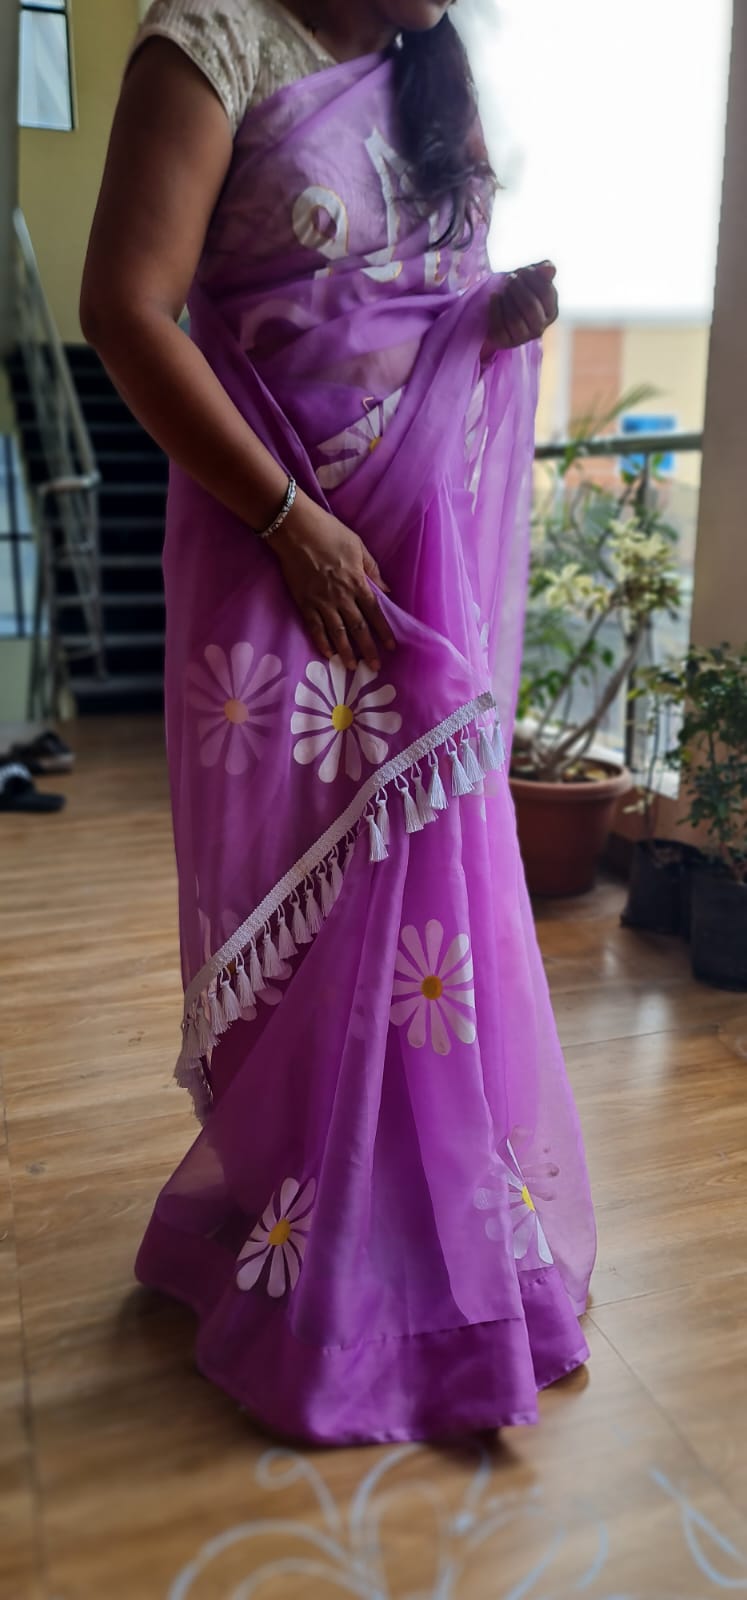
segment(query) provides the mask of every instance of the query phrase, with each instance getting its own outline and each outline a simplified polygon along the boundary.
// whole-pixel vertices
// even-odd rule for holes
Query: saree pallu
[[[185,1003],[178,1081],[191,1088],[204,1129],[159,1198],[137,1260],[141,1281],[183,1299],[197,1311],[199,1367],[270,1428],[320,1443],[408,1439],[536,1421],[538,1391],[587,1358],[578,1316],[584,1311],[596,1240],[584,1156],[524,884],[506,770],[520,659],[538,350],[507,351],[481,370],[491,278],[482,228],[466,252],[437,246],[444,219],[418,217],[391,121],[391,63],[377,55],[326,70],[277,94],[245,119],[190,300],[192,334],[246,420],[299,483],[364,538],[392,591],[380,599],[398,643],[379,671],[316,659],[273,557],[238,519],[177,470],[172,473],[165,554],[168,617],[167,736],[178,866]]]

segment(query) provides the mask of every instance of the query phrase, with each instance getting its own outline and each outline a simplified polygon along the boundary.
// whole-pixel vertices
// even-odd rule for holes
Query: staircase
[[[98,677],[92,661],[74,654],[85,638],[85,619],[76,598],[76,580],[68,559],[60,555],[55,564],[54,581],[60,619],[60,640],[71,661],[67,682],[80,714],[106,714],[162,710],[165,623],[161,560],[168,469],[165,457],[142,430],[115,391],[96,354],[85,346],[73,345],[65,349],[102,480],[99,493],[101,592],[106,673]],[[22,354],[17,351],[7,363],[29,479],[37,485],[49,477]]]

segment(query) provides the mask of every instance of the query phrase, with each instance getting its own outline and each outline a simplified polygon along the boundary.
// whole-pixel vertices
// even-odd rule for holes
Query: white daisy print
[[[477,1191],[474,1202],[477,1209],[483,1211],[495,1211],[505,1206],[507,1189],[509,1210],[513,1234],[513,1251],[515,1260],[523,1261],[533,1253],[543,1265],[553,1265],[553,1258],[536,1209],[535,1200],[528,1186],[526,1177],[519,1164],[510,1141],[506,1140],[505,1155],[496,1159],[500,1161],[500,1171],[496,1170],[490,1183]],[[503,1231],[499,1217],[488,1217],[485,1223],[485,1231],[488,1237],[499,1242],[503,1240]]]
[[[228,657],[220,645],[209,645],[204,652],[204,663],[191,663],[187,670],[188,704],[199,713],[200,763],[207,768],[223,764],[228,775],[243,775],[260,757],[279,706],[284,682],[281,661],[272,653],[258,658],[251,643],[245,641],[234,644]]]
[[[251,1290],[258,1282],[269,1258],[270,1268],[266,1286],[269,1296],[277,1299],[297,1286],[313,1214],[313,1204],[316,1188],[315,1180],[311,1179],[303,1187],[296,1179],[288,1178],[283,1184],[279,1194],[273,1197],[239,1255],[236,1282],[241,1291]]]
[[[331,783],[337,777],[343,755],[345,773],[356,783],[362,775],[362,758],[373,766],[382,764],[389,755],[387,736],[397,733],[403,724],[399,712],[385,709],[396,699],[396,691],[392,684],[371,688],[378,675],[364,663],[349,673],[338,656],[328,663],[310,662],[306,672],[306,681],[297,686],[295,699],[298,710],[292,715],[291,728],[292,734],[301,736],[294,748],[294,759],[303,766],[321,758],[318,774],[322,782]]]
[[[324,489],[333,489],[348,479],[364,459],[378,447],[386,429],[399,405],[403,392],[402,387],[382,401],[378,401],[373,397],[363,401],[364,417],[317,447],[319,455],[334,458],[317,468],[317,479]]]
[[[473,981],[473,965],[468,934],[458,934],[451,942],[443,955],[444,931],[442,924],[435,919],[428,922],[425,931],[425,946],[414,926],[402,928],[401,945],[396,957],[391,1022],[398,1027],[408,1024],[407,1041],[414,1048],[423,1048],[428,1032],[433,1050],[440,1055],[448,1055],[452,1050],[451,1033],[464,1044],[474,1043],[476,1036]]]

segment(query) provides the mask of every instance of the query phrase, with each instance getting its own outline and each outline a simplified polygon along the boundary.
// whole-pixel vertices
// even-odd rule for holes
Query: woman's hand
[[[276,534],[266,542],[277,556],[287,587],[301,614],[313,644],[326,660],[338,655],[347,669],[353,670],[361,657],[376,672],[381,667],[379,642],[390,651],[397,645],[371,584],[389,593],[374,559],[357,535],[303,493],[299,493],[293,510]]]
[[[484,362],[498,351],[517,347],[540,338],[557,319],[559,312],[558,294],[555,285],[556,269],[552,262],[546,261],[519,270],[510,275],[502,289],[492,297],[490,304],[488,335],[482,354]]]

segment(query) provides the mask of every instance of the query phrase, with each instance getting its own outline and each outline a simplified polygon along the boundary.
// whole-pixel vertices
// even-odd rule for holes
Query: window
[[[19,121],[23,127],[69,132],[74,127],[69,22],[66,0],[21,0],[20,20]]]

